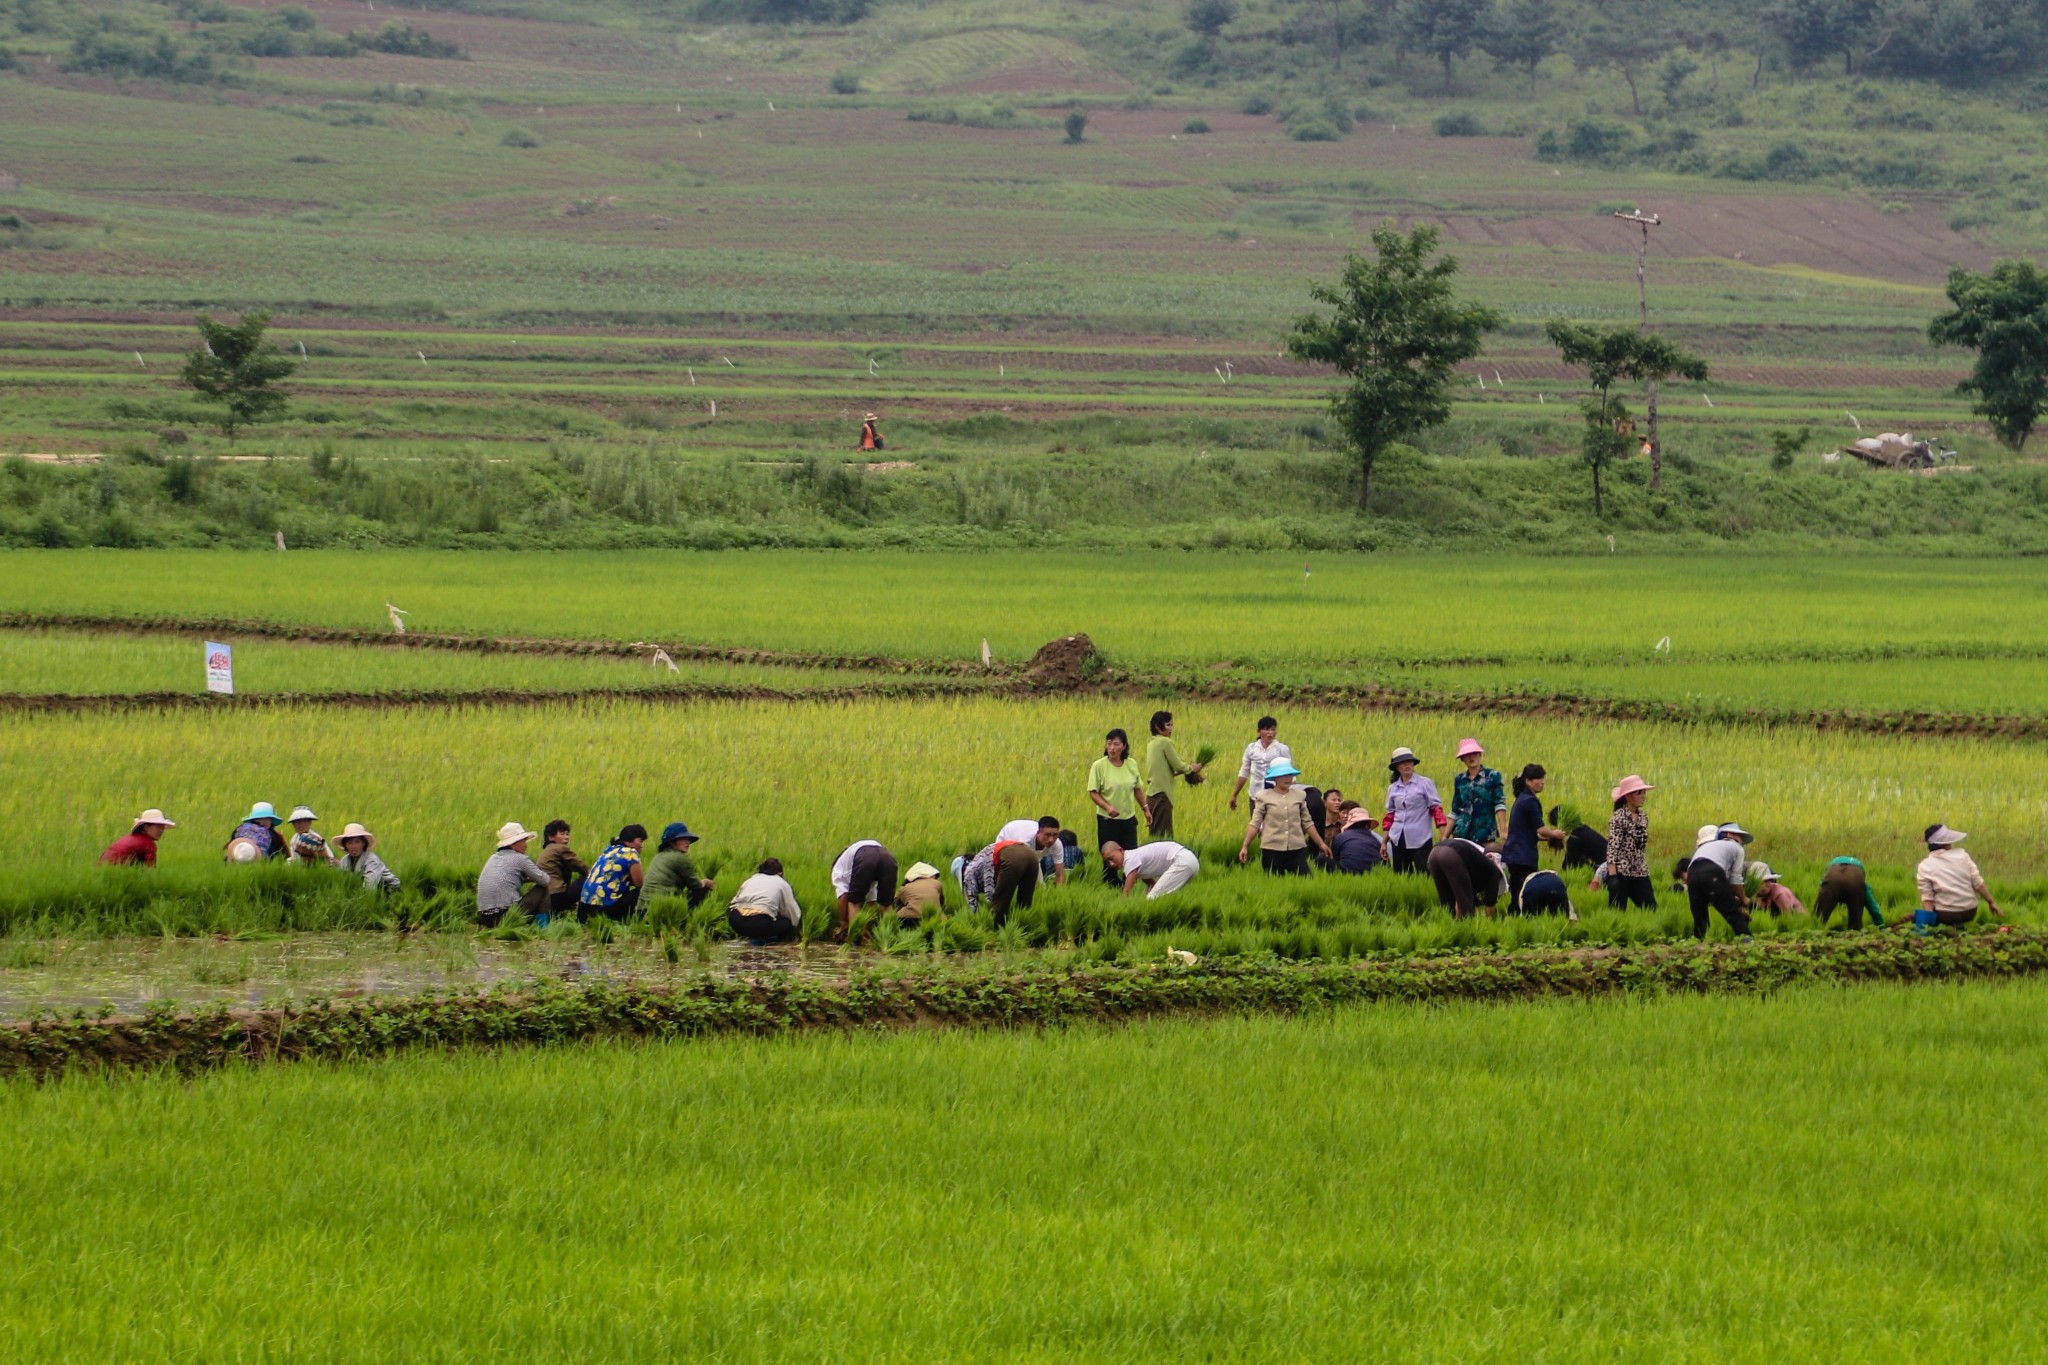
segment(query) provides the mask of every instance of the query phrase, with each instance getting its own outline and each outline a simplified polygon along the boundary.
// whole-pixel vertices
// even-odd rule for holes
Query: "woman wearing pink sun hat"
[[[1637,774],[1625,776],[1612,791],[1613,809],[1608,834],[1608,856],[1605,883],[1611,908],[1624,909],[1631,905],[1654,910],[1658,906],[1647,859],[1648,821],[1643,809],[1646,794],[1655,788]]]
[[[1476,738],[1468,737],[1459,742],[1456,753],[1465,769],[1455,777],[1450,811],[1452,836],[1465,838],[1497,852],[1505,837],[1508,808],[1502,774],[1483,764],[1484,749]]]

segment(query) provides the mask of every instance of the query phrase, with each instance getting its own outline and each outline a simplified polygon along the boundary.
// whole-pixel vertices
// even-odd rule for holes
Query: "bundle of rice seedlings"
[[[1193,762],[1195,767],[1206,767],[1218,754],[1218,747],[1212,744],[1205,744],[1198,748]],[[1184,775],[1184,780],[1191,785],[1199,785],[1205,780],[1204,773],[1192,771]]]

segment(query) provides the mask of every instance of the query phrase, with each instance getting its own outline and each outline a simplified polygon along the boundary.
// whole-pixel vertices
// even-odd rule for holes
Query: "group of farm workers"
[[[1307,786],[1273,716],[1263,716],[1242,754],[1227,808],[1248,807],[1236,860],[1247,864],[1256,840],[1263,871],[1274,875],[1363,874],[1377,868],[1431,877],[1439,902],[1457,917],[1496,912],[1577,916],[1562,872],[1539,866],[1544,848],[1562,853],[1562,869],[1592,868],[1590,884],[1616,908],[1657,908],[1645,804],[1653,785],[1632,773],[1613,786],[1606,833],[1582,823],[1562,829],[1559,807],[1543,808],[1547,770],[1531,762],[1506,782],[1475,737],[1462,739],[1448,803],[1408,745],[1392,750],[1381,815],[1336,790]],[[664,825],[651,853],[648,827],[628,823],[591,862],[574,852],[570,823],[553,818],[536,834],[515,820],[502,826],[476,884],[476,919],[491,928],[514,911],[540,925],[561,914],[627,920],[655,897],[679,897],[698,908],[715,889],[692,857],[698,836],[681,820]],[[1167,897],[1187,887],[1203,870],[1195,851],[1175,840],[1174,782],[1201,783],[1206,764],[1181,757],[1171,711],[1154,713],[1143,761],[1134,757],[1126,730],[1111,729],[1087,779],[1104,879],[1128,894]],[[968,911],[987,909],[998,928],[1048,880],[1063,883],[1086,861],[1077,834],[1051,815],[1008,821],[988,843],[951,860]],[[1805,908],[1777,872],[1747,857],[1753,835],[1736,822],[1700,826],[1692,853],[1675,864],[1672,881],[1688,898],[1694,935],[1703,939],[1716,912],[1738,936],[1749,933],[1752,909],[1798,914]],[[284,862],[335,868],[378,890],[398,890],[399,879],[376,853],[376,836],[361,823],[349,823],[332,843],[314,828],[320,817],[303,804],[281,818],[269,802],[256,802],[222,845],[229,863]],[[871,906],[908,926],[946,905],[941,871],[925,861],[901,869],[897,855],[875,839],[845,845],[831,868],[835,937],[845,940],[862,910]],[[1969,924],[1981,903],[2003,916],[1957,830],[1939,822],[1922,831],[1927,854],[1918,866],[1916,927]],[[775,943],[797,937],[803,914],[779,860],[771,856],[742,881],[725,907],[732,932],[745,939]],[[1843,854],[1826,865],[1813,908],[1822,921],[1843,908],[1851,929],[1885,921],[1860,859]],[[155,866],[158,842],[177,825],[158,809],[148,809],[102,854],[102,863]]]

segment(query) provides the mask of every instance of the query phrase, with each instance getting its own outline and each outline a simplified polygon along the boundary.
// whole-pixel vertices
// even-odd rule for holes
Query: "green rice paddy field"
[[[1025,1034],[907,1034],[414,1057],[398,1061],[0,1088],[0,1119],[15,1152],[1,1173],[0,1310],[16,1359],[525,1359],[1290,1359],[2025,1360],[2048,1350],[2039,1074],[2048,986],[1999,987],[1813,990],[1778,996],[1340,1012]]]

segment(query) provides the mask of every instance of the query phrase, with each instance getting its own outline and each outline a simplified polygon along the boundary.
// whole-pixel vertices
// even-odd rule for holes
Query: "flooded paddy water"
[[[843,982],[853,971],[880,965],[880,956],[833,947],[759,946],[729,942],[681,945],[681,959],[673,962],[659,940],[636,939],[597,943],[583,937],[499,939],[469,934],[334,932],[247,938],[0,938],[0,1019],[16,1019],[40,1011],[109,1008],[125,1015],[156,1005],[258,1007],[297,1001],[504,988],[540,983],[683,984],[708,974],[727,979],[797,975]]]

